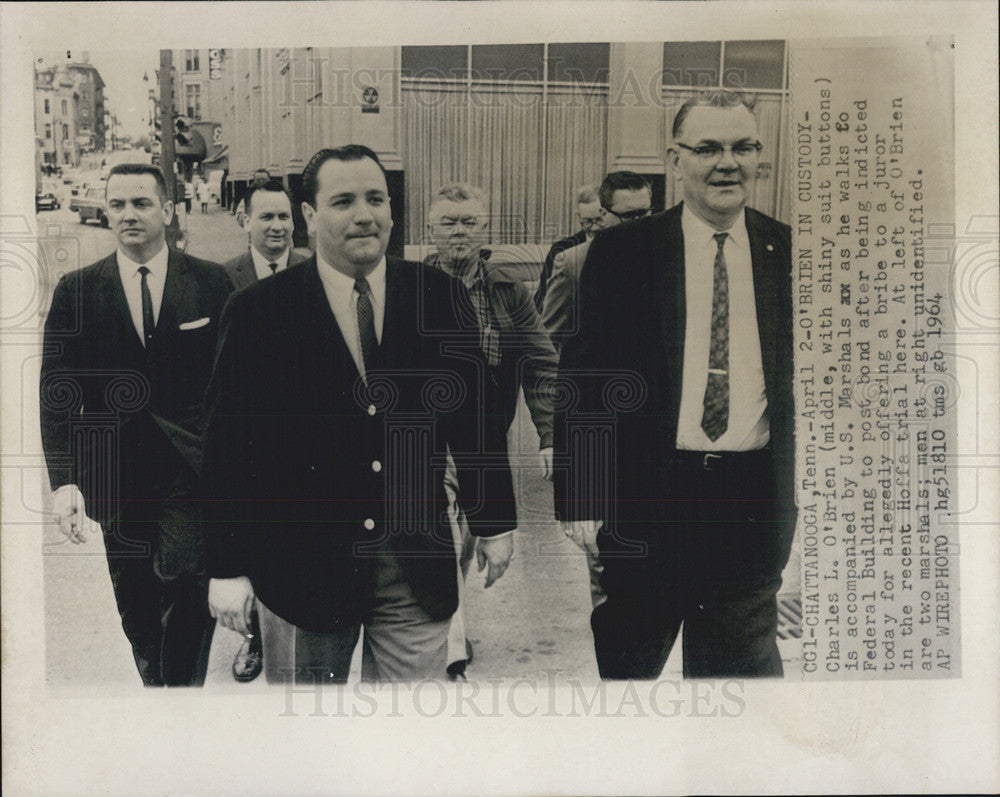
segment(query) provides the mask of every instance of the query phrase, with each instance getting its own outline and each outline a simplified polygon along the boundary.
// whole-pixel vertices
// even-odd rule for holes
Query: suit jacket
[[[483,250],[483,270],[490,304],[499,334],[500,363],[490,374],[494,403],[488,413],[497,420],[497,434],[506,448],[506,434],[515,417],[519,390],[523,389],[525,400],[538,434],[541,449],[552,446],[552,427],[553,405],[552,385],[556,375],[557,354],[533,304],[531,296],[521,281],[505,273],[503,263],[489,261],[489,250]],[[459,317],[466,328],[478,328],[478,320],[469,307],[456,302]],[[426,264],[440,269],[439,256],[436,252],[424,260]]]
[[[539,280],[539,285],[533,298],[537,312],[542,313],[548,288],[548,282],[553,272],[555,259],[559,253],[588,241],[586,231],[581,229],[572,235],[555,242],[550,249],[543,264]]]
[[[52,490],[67,484],[77,484],[85,497],[88,515],[102,523],[114,518],[121,501],[141,495],[149,458],[164,458],[175,450],[196,474],[200,467],[203,398],[211,372],[220,315],[233,286],[221,266],[170,249],[165,285],[155,334],[148,349],[144,347],[132,321],[114,253],[88,267],[66,274],[57,285],[46,322],[40,385],[41,432]]]
[[[434,619],[446,619],[457,607],[456,563],[443,480],[448,449],[454,457],[461,487],[460,501],[474,535],[491,536],[516,527],[512,482],[505,450],[484,464],[477,455],[483,448],[482,361],[469,346],[452,307],[452,291],[465,289],[445,274],[418,264],[388,259],[383,336],[364,384],[326,298],[315,257],[233,295],[224,315],[217,358],[207,401],[204,463],[206,549],[210,577],[248,576],[263,603],[290,623],[313,631],[330,632],[343,622],[360,622],[370,604],[376,552],[384,544],[394,551],[419,603]]]
[[[237,291],[252,284],[258,280],[251,253],[249,249],[240,255],[226,262],[223,266]],[[288,268],[304,262],[308,259],[292,250],[289,254]]]
[[[684,245],[680,205],[662,213],[613,227],[597,235],[591,245],[580,279],[581,326],[566,340],[561,354],[560,377],[573,383],[577,404],[556,415],[555,453],[569,463],[569,470],[556,473],[556,509],[562,519],[612,519],[632,531],[653,525],[670,511],[661,503],[670,477],[670,456],[676,447],[686,320]],[[794,523],[794,429],[790,227],[747,208],[746,221],[749,236],[776,491],[783,521],[760,553],[770,563],[787,559]],[[594,452],[594,423],[610,429],[611,449]],[[594,467],[594,457],[614,464],[611,470]]]
[[[590,247],[590,240],[560,252],[555,258],[545,297],[542,313],[542,320],[557,350],[561,349],[564,340],[575,331],[579,323],[578,291],[580,275]]]

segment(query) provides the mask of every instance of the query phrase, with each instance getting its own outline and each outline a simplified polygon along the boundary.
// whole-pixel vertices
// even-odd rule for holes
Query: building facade
[[[74,76],[62,67],[36,67],[34,80],[35,122],[35,132],[39,147],[41,166],[75,166],[79,164],[80,150],[77,140],[77,103],[76,82]]]

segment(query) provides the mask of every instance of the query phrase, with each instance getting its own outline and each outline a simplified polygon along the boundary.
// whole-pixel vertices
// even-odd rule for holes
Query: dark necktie
[[[143,339],[144,345],[148,347],[152,340],[155,327],[152,299],[148,284],[148,276],[151,272],[147,267],[141,266],[138,270],[141,275],[141,291],[143,334]]]
[[[364,373],[367,373],[371,363],[371,359],[378,345],[374,325],[374,314],[372,305],[370,287],[365,277],[355,280],[355,290],[358,294],[357,305],[357,315],[359,336]]]
[[[276,262],[269,262],[268,265],[271,271],[272,275],[275,274],[279,266],[280,265]]]
[[[728,279],[723,247],[728,233],[718,233],[713,236],[718,245],[714,266],[713,295],[711,334],[707,384],[704,399],[704,410],[701,425],[709,439],[714,442],[725,433],[728,425],[729,405],[729,312]]]

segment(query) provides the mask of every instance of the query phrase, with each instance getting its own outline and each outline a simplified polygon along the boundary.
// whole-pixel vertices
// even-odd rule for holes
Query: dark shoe
[[[447,673],[449,681],[466,681],[467,679],[465,671],[466,670],[467,662],[462,660],[449,664],[447,668]]]
[[[237,652],[232,665],[233,678],[239,682],[250,682],[260,675],[262,671],[263,661],[262,640],[257,612],[255,608],[251,614],[251,622],[250,626],[251,634],[247,635]]]

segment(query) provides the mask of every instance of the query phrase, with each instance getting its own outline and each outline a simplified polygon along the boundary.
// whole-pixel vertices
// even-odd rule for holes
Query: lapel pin
[[[774,251],[774,249],[773,245],[769,244],[767,244],[766,247],[767,251],[772,252]]]

